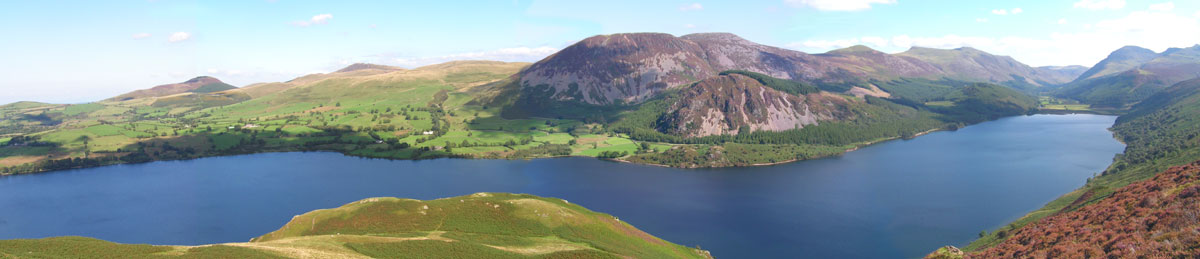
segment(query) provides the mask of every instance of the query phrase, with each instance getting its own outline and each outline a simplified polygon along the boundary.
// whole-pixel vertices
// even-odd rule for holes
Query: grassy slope
[[[0,174],[36,172],[110,164],[261,152],[312,150],[335,151],[358,156],[403,159],[417,159],[443,157],[522,158],[574,155],[587,156],[637,155],[645,157],[631,161],[682,166],[679,156],[691,151],[718,152],[730,151],[702,166],[726,166],[764,164],[826,156],[885,139],[911,136],[950,124],[971,123],[1003,115],[1021,114],[1002,110],[998,115],[987,108],[1014,102],[1015,90],[998,94],[1000,86],[924,80],[879,85],[903,99],[852,98],[855,120],[829,123],[797,130],[697,139],[676,139],[659,132],[655,123],[671,94],[639,105],[605,107],[577,106],[541,100],[541,116],[502,117],[501,113],[521,112],[521,107],[509,106],[521,98],[536,98],[536,93],[523,93],[510,77],[528,64],[473,61],[433,65],[410,70],[364,70],[304,76],[287,82],[262,84],[211,93],[188,93],[169,96],[73,105],[21,103],[0,107],[0,137],[24,136],[36,138],[39,148],[3,146],[0,153]],[[757,75],[767,86],[798,94],[825,88]],[[926,107],[922,101],[948,100],[948,107]],[[725,146],[726,142],[745,144],[771,144],[776,146]],[[978,94],[964,94],[966,89],[986,89]],[[685,150],[665,155],[672,147]],[[992,101],[979,105],[971,100]]]
[[[709,258],[708,252],[674,244],[652,236],[610,215],[594,212],[564,200],[516,194],[492,193],[478,193],[473,195],[425,201],[393,198],[370,198],[331,209],[318,210],[297,216],[280,229],[247,242],[192,247],[176,246],[128,245],[81,237],[60,237],[31,240],[0,240],[0,257],[33,258],[117,257],[265,258],[269,257],[374,258],[651,258]]]
[[[1111,195],[1113,191],[1131,183],[1147,179],[1168,168],[1200,159],[1200,138],[1196,137],[1200,129],[1200,80],[1191,80],[1177,84],[1137,105],[1127,114],[1120,116],[1113,128],[1115,135],[1127,145],[1124,153],[1114,158],[1114,163],[1101,175],[1089,180],[1086,185],[1051,202],[1042,208],[1032,212],[1012,223],[994,231],[970,244],[966,250],[976,250],[994,245],[1004,240],[1007,232],[1034,222],[1051,215],[1074,210],[1082,206],[1094,203]]]
[[[366,70],[305,76],[285,83],[264,84],[211,93],[190,93],[161,97],[72,105],[17,103],[0,107],[0,137],[11,138],[6,133],[34,137],[47,146],[34,149],[10,146],[0,147],[0,168],[8,167],[7,172],[30,172],[68,168],[77,164],[50,166],[48,161],[84,157],[99,159],[94,165],[136,161],[186,158],[256,152],[304,150],[328,150],[363,156],[408,159],[453,156],[494,158],[570,155],[594,155],[628,139],[609,133],[601,135],[598,145],[574,145],[565,153],[536,149],[542,144],[566,144],[600,126],[573,120],[536,118],[506,119],[499,117],[500,108],[475,104],[470,101],[489,93],[481,89],[494,82],[503,80],[528,65],[523,63],[483,62],[452,62],[410,70],[392,71]],[[428,130],[438,134],[423,135]],[[90,140],[86,147],[81,139]],[[633,145],[623,145],[622,151]]]

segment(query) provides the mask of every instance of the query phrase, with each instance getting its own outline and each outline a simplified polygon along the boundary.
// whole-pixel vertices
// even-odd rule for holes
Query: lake
[[[421,199],[433,199],[482,192],[510,192],[562,198],[596,211],[612,214],[651,234],[682,245],[708,249],[718,258],[808,257],[823,258],[878,258],[919,257],[943,245],[966,245],[982,230],[993,230],[1078,187],[1092,175],[1102,171],[1124,147],[1107,130],[1115,120],[1114,116],[1080,115],[1013,116],[952,131],[935,132],[915,139],[884,142],[836,157],[763,167],[704,169],[679,169],[611,162],[588,158],[535,159],[526,161],[445,159],[418,161],[398,161],[349,157],[334,153],[274,153],[112,166],[29,175],[0,177],[0,239],[79,235],[126,243],[186,245],[244,241],[280,228],[295,215],[371,197],[388,196]]]

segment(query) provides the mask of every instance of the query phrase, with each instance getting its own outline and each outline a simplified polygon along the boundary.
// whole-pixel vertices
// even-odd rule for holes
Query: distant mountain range
[[[1123,47],[1113,52],[1106,58],[1072,82],[1053,92],[1058,96],[1073,99],[1096,106],[1124,109],[1174,84],[1190,79],[1200,77],[1200,45],[1187,48],[1171,48],[1161,53],[1156,53],[1150,50],[1134,46]]]
[[[1093,212],[1141,205],[1102,200],[1132,182],[1147,179],[1167,168],[1200,159],[1200,78],[1200,45],[1157,53],[1138,47],[1122,47],[1094,66],[1032,67],[1012,59],[971,48],[944,49],[915,48],[891,55],[861,45],[813,54],[758,44],[727,33],[705,33],[680,36],[658,33],[629,33],[589,37],[535,63],[459,61],[408,69],[372,64],[353,64],[334,72],[305,75],[288,81],[253,84],[238,89],[209,76],[132,92],[90,104],[13,103],[0,108],[0,174],[28,173],[117,164],[263,152],[322,150],[360,156],[398,159],[459,158],[524,158],[582,156],[678,167],[710,167],[763,165],[835,155],[882,140],[915,137],[934,130],[951,129],[991,119],[1038,112],[1040,94],[1072,99],[1122,115],[1112,129],[1127,147],[1110,168],[1080,189],[1015,223],[989,233],[966,249],[971,252],[1002,243],[981,253],[1009,256],[1033,238],[1079,236],[1034,221],[1046,216],[1084,208],[1078,213],[1053,218],[1046,222],[1087,223],[1089,231],[1110,221]],[[1186,230],[1168,238],[1141,232],[1126,237],[1146,239],[1127,244],[1167,245],[1195,241]],[[1135,197],[1164,197],[1160,204],[1192,204],[1195,198],[1155,194]],[[1176,196],[1193,189],[1194,182],[1155,181],[1184,189],[1158,190]],[[1190,168],[1172,175],[1195,175]],[[1043,242],[1047,247],[1073,243]],[[1163,219],[1188,220],[1193,218],[1168,216]],[[1065,217],[1085,217],[1075,222]]]
[[[765,74],[774,77],[812,84],[845,84],[867,88],[865,82],[870,79],[889,80],[901,78],[952,79],[1037,87],[1068,82],[1072,71],[1033,68],[1005,56],[998,56],[970,48],[948,50],[917,48],[894,55],[883,53],[864,46],[856,46],[820,54],[811,54],[758,44],[727,33],[706,33],[685,35],[680,37],[659,33],[629,33],[595,36],[583,40],[534,64],[519,75],[521,87],[552,91],[553,100],[569,100],[592,104],[639,103],[663,91],[712,76],[727,70],[742,70]]]

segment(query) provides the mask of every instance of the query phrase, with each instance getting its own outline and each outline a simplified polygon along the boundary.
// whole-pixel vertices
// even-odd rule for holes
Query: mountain
[[[813,91],[808,93],[791,94],[768,87],[758,80],[742,74],[732,73],[704,79],[684,89],[678,101],[671,105],[662,123],[670,134],[694,137],[725,134],[732,135],[754,131],[780,131],[801,128],[806,125],[816,124],[820,121],[832,120],[853,116],[847,107],[849,101],[841,96]]]
[[[1040,74],[1052,79],[1056,82],[1060,82],[1064,83],[1073,81],[1082,74],[1089,70],[1089,67],[1074,65],[1068,66],[1044,66],[1035,68],[1038,72]]]
[[[0,255],[34,258],[68,258],[91,257],[96,258],[161,257],[212,258],[547,258],[712,258],[707,251],[680,246],[650,235],[608,214],[598,213],[560,199],[544,198],[530,195],[497,193],[477,193],[472,195],[424,201],[394,198],[369,198],[331,209],[318,210],[295,216],[280,229],[244,243],[231,243],[195,246],[163,246],[120,244],[84,237],[57,237],[41,239],[0,240]]]
[[[353,71],[362,70],[374,70],[395,71],[399,71],[405,69],[397,67],[383,65],[363,63],[355,63],[339,70],[335,71],[335,73],[349,72]]]
[[[1126,145],[1124,152],[1115,156],[1109,168],[1089,180],[1084,186],[1057,199],[1006,226],[991,232],[968,246],[965,250],[998,253],[1037,252],[1080,250],[1076,244],[1089,244],[1098,240],[1109,240],[1102,247],[1108,249],[1110,245],[1122,244],[1122,249],[1135,246],[1139,250],[1150,248],[1146,253],[1157,253],[1165,245],[1193,242],[1195,224],[1174,224],[1168,219],[1177,218],[1171,204],[1180,204],[1194,210],[1193,197],[1172,197],[1189,186],[1195,186],[1196,181],[1179,178],[1196,178],[1193,168],[1181,171],[1170,168],[1186,165],[1200,160],[1200,135],[1196,134],[1200,126],[1200,79],[1193,79],[1173,85],[1133,106],[1129,112],[1118,117],[1112,129],[1114,136]],[[1153,188],[1157,191],[1139,197],[1159,199],[1145,202],[1161,202],[1159,206],[1145,207],[1142,200],[1132,202],[1122,197],[1139,192],[1144,187]],[[1014,242],[1012,233],[1025,233],[1025,238]],[[1178,175],[1172,176],[1155,176],[1164,171]],[[988,249],[1005,243],[1004,249]],[[1111,210],[1115,205],[1123,210]],[[1030,242],[1041,242],[1034,247]],[[1164,252],[1176,251],[1169,248]]]
[[[1120,188],[1108,197],[1073,211],[1052,216],[1019,229],[1006,232],[1007,240],[994,246],[972,253],[970,257],[989,258],[1082,258],[1090,257],[1127,258],[1187,258],[1200,254],[1200,234],[1196,230],[1200,225],[1200,218],[1196,215],[1200,202],[1200,160],[1189,164],[1173,167],[1149,179]]]
[[[1066,82],[1051,75],[1043,75],[1036,70],[1007,57],[994,56],[974,49],[941,50],[918,48],[896,55],[886,54],[861,45],[816,55],[758,44],[728,33],[699,33],[678,37],[661,33],[625,33],[590,37],[568,47],[534,64],[519,74],[518,84],[522,92],[540,98],[523,100],[528,103],[543,101],[547,98],[559,101],[573,101],[595,105],[640,103],[663,91],[692,83],[728,70],[743,70],[799,82],[847,90],[854,86],[866,88],[866,81],[872,79],[887,81],[902,78],[919,78],[936,79],[947,77],[966,80],[999,83],[1012,82],[1029,87]]]
[[[1124,109],[1170,86],[1182,81],[1200,77],[1200,44],[1189,48],[1171,48],[1143,62],[1138,62],[1145,58],[1147,50],[1134,47],[1127,47],[1120,49],[1112,54],[1093,69],[1101,67],[1107,68],[1091,75],[1085,74],[1078,80],[1064,86],[1055,93],[1059,96],[1078,100],[1095,106]],[[1132,66],[1124,71],[1114,71],[1114,70]]]
[[[1085,80],[1122,72],[1134,68],[1151,60],[1158,56],[1158,53],[1151,50],[1136,46],[1126,46],[1112,52],[1104,59],[1082,74],[1078,76],[1078,80]]]
[[[149,89],[138,90],[107,99],[105,101],[125,101],[135,99],[153,97],[160,97],[183,93],[209,93],[235,89],[236,87],[220,81],[219,79],[207,76],[201,76],[179,83],[155,86]]]
[[[1035,113],[1039,104],[1037,98],[1019,92],[1014,89],[1000,85],[985,83],[970,83],[955,89],[947,94],[943,99],[952,103],[951,106],[935,107],[933,109],[957,122],[975,123],[997,119],[1002,117]]]
[[[1069,82],[1070,80],[1055,75],[1026,65],[1008,56],[998,56],[976,49],[968,47],[953,49],[939,49],[919,47],[913,47],[895,56],[909,57],[929,63],[941,70],[941,75],[951,79],[969,81],[998,83],[1027,90],[1042,86],[1054,85]]]

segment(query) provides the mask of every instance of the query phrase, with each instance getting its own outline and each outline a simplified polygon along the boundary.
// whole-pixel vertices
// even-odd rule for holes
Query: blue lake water
[[[444,159],[420,161],[397,161],[348,157],[335,153],[274,153],[114,166],[0,178],[0,239],[79,235],[126,243],[186,245],[244,241],[277,229],[297,214],[377,196],[431,199],[483,192],[509,192],[563,198],[596,211],[612,214],[651,234],[682,245],[703,247],[719,258],[881,258],[918,257],[943,245],[965,245],[982,230],[999,227],[1082,185],[1088,177],[1103,170],[1123,147],[1107,130],[1116,117],[1095,115],[1039,115],[1003,118],[954,131],[936,132],[912,140],[883,142],[838,157],[763,167],[707,169],[678,169],[610,162],[587,158],[563,158],[522,161]]]

